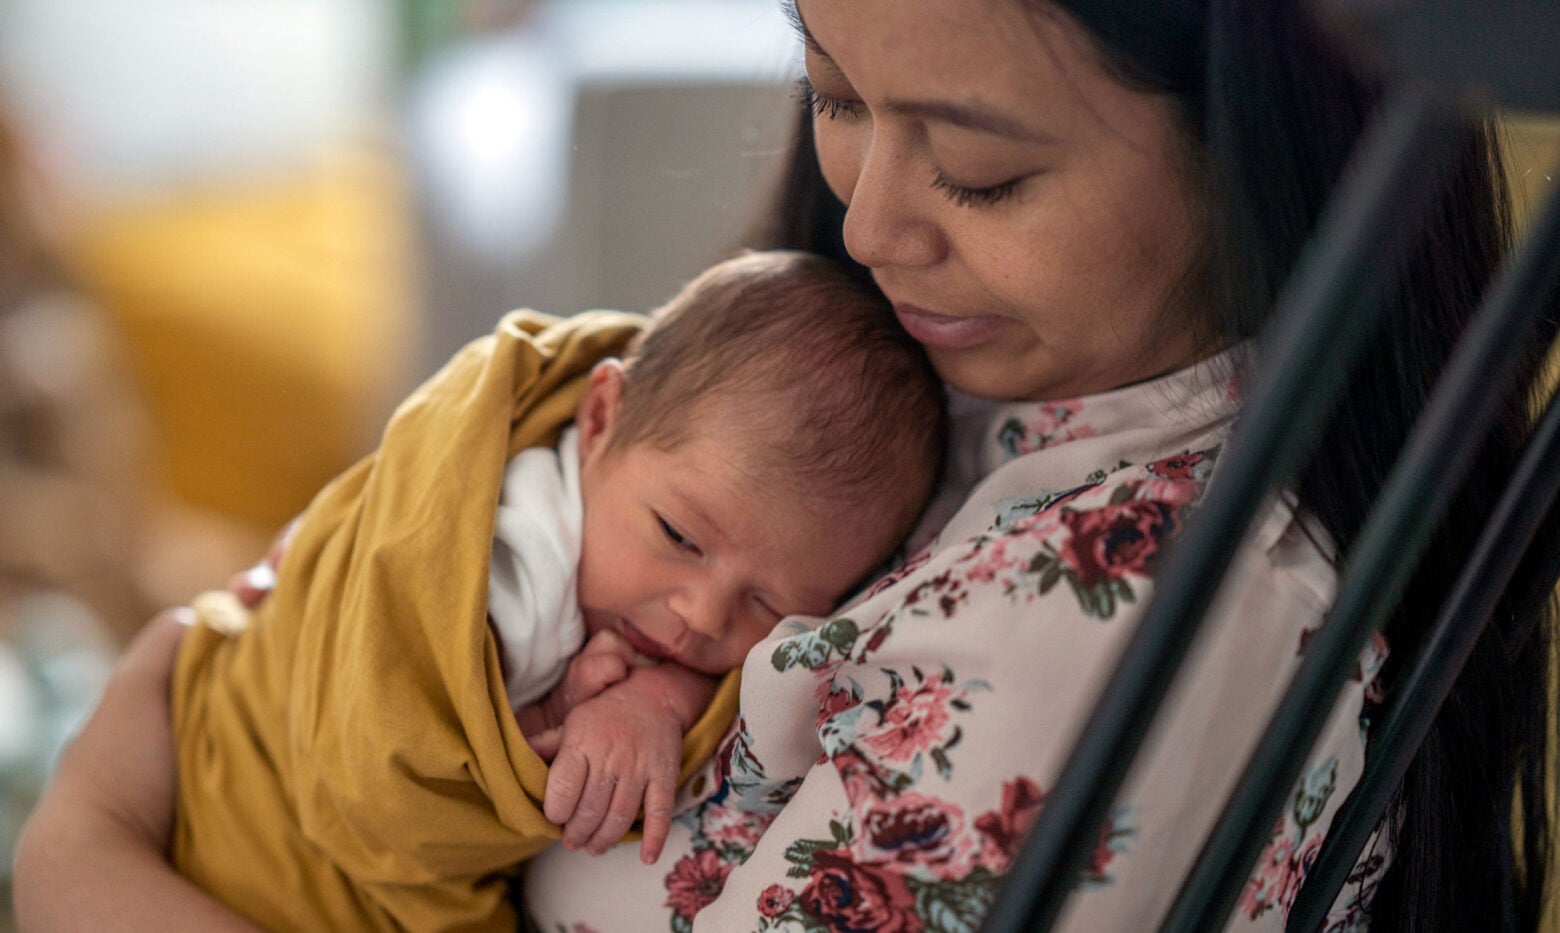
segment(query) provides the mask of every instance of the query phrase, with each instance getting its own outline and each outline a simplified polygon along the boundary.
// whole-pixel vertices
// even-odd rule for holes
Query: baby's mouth
[[[671,650],[642,632],[626,619],[620,619],[620,633],[635,651],[649,658],[656,660],[676,660],[675,656]]]

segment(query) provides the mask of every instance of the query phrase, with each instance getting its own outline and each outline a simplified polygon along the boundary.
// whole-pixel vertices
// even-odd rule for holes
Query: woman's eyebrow
[[[807,26],[800,13],[795,0],[781,0],[780,6],[782,14],[791,25],[803,42],[807,50],[828,61],[832,64],[832,59],[816,40]]]
[[[1005,115],[980,106],[946,101],[889,101],[887,107],[899,113],[942,122],[963,128],[1024,142],[1048,144],[1058,142],[1055,136],[1037,131]]]
[[[1053,143],[1057,141],[1054,136],[1038,132],[1004,115],[979,106],[943,101],[893,101],[888,105],[898,112],[1015,140],[1032,143]],[[796,0],[780,0],[781,12],[796,31],[807,49],[831,68],[838,69],[831,56],[817,41],[801,16]]]

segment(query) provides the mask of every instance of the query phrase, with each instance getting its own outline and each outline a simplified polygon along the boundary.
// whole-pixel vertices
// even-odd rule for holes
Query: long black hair
[[[1062,8],[1086,27],[1113,70],[1128,84],[1173,98],[1202,159],[1209,220],[1200,279],[1207,288],[1208,328],[1228,344],[1258,334],[1346,162],[1382,96],[1381,80],[1329,39],[1298,0],[1212,0],[1163,5],[1184,15],[1159,16],[1155,4],[1019,0],[1043,13]],[[1530,560],[1497,609],[1397,793],[1394,861],[1375,898],[1374,930],[1536,928],[1542,913],[1551,848],[1546,788],[1554,618],[1543,570]],[[1408,432],[1510,244],[1508,195],[1494,129],[1484,125],[1469,140],[1384,305],[1383,323],[1355,373],[1313,460],[1296,480],[1300,504],[1325,527],[1346,557]],[[1520,386],[1506,395],[1470,473],[1386,630],[1393,658],[1383,675],[1390,690],[1395,670],[1415,654],[1507,479],[1534,420],[1531,385],[1557,327],[1552,312],[1527,347]],[[776,206],[754,242],[825,253],[865,273],[846,255],[840,233],[845,209],[823,184],[804,115]],[[1537,540],[1560,538],[1560,519],[1552,512]]]

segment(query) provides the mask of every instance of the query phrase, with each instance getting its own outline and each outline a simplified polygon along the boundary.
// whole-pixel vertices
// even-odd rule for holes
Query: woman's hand
[[[174,609],[157,616],[128,647],[110,679],[95,712],[63,754],[50,785],[30,817],[19,844],[15,864],[15,909],[20,928],[43,930],[248,930],[253,928],[176,873],[167,860],[174,815],[176,781],[168,696],[173,664],[185,629],[194,619],[189,609]]]
[[[192,609],[181,607],[157,615],[125,650],[93,715],[63,753],[50,784],[28,820],[15,856],[15,910],[21,929],[250,930],[255,928],[176,873],[167,855],[174,822],[176,779],[169,695],[173,666],[185,629],[196,621]],[[276,572],[297,527],[295,520],[278,535],[263,561],[231,579],[228,587],[246,608],[258,607],[275,585]]]
[[[234,575],[228,582],[227,589],[248,609],[253,610],[261,604],[275,587],[278,571],[282,560],[291,543],[299,523],[299,519],[294,519],[277,535],[265,557],[253,567]]]

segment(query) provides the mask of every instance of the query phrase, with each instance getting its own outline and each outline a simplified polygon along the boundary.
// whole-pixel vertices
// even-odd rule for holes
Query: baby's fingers
[[[588,760],[574,748],[559,753],[552,763],[544,793],[543,813],[550,822],[561,825],[566,824],[575,813],[584,791],[589,774]]]
[[[617,781],[616,776],[599,768],[593,768],[585,782],[583,792],[575,809],[564,828],[563,843],[566,848],[577,849],[586,845],[592,838],[606,816],[612,803]]]
[[[644,802],[643,838],[641,848],[641,861],[647,865],[657,862],[669,833],[675,794],[674,781],[659,777],[652,777],[647,786]]]
[[[528,743],[534,752],[544,761],[550,763],[558,753],[561,743],[562,729],[555,728],[544,731],[533,737],[527,737]],[[549,775],[549,787],[553,778]],[[553,822],[562,822],[557,819]]]
[[[618,843],[631,827],[638,813],[645,788],[644,780],[628,775],[619,775],[613,799],[605,817],[587,844],[587,851],[593,855],[601,855]]]
[[[572,662],[570,674],[563,683],[566,693],[565,702],[570,709],[598,695],[608,687],[626,679],[630,668],[624,660],[614,654],[598,654],[589,656],[580,656]]]

